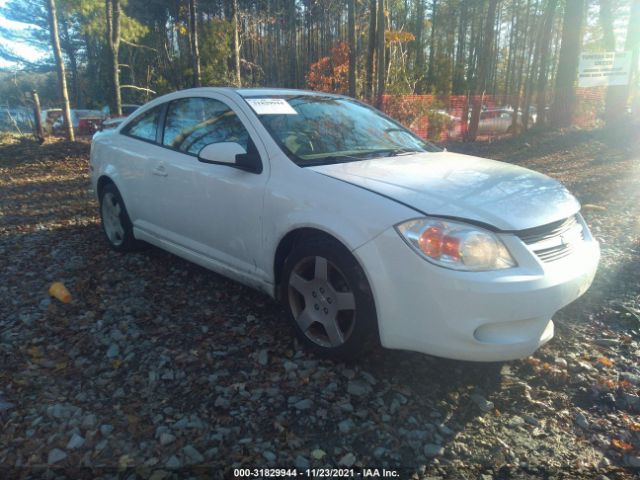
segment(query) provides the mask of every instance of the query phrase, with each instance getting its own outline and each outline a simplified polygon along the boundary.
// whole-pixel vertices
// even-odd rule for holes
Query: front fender
[[[279,244],[288,233],[301,228],[312,228],[333,236],[352,252],[390,227],[408,218],[416,217],[416,211],[394,201],[363,189],[317,173],[307,169],[296,168],[287,175],[272,175],[265,194],[264,217],[269,222],[264,222],[263,235],[263,245],[265,254],[258,268],[265,272],[266,281],[274,283],[276,274],[273,270],[274,260]]]

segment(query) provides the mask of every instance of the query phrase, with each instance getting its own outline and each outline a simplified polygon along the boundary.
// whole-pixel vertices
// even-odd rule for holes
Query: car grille
[[[517,235],[543,262],[551,262],[558,260],[567,256],[574,252],[579,245],[584,239],[584,235],[582,223],[578,221],[577,215],[546,225],[525,230],[518,232]]]

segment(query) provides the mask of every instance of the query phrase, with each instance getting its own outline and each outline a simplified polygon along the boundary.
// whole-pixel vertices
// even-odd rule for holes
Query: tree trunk
[[[241,71],[240,53],[239,30],[239,19],[238,4],[237,0],[233,0],[233,13],[234,35],[234,65],[237,88],[242,86]]]
[[[297,88],[298,76],[297,72],[298,68],[297,55],[297,12],[295,0],[288,0],[287,5],[287,10],[286,14],[287,18],[287,36],[286,40],[288,44],[288,64],[289,74],[287,78],[288,85],[292,88]]]
[[[518,127],[518,118],[517,113],[520,109],[521,105],[521,98],[525,68],[525,64],[528,58],[527,53],[527,49],[530,26],[531,8],[531,0],[527,0],[524,25],[521,29],[520,22],[518,18],[518,37],[516,40],[516,48],[514,53],[515,57],[514,62],[514,67],[519,65],[516,72],[516,76],[513,93],[514,97],[513,106],[513,111],[511,127],[512,131],[517,131]],[[519,59],[518,57],[518,48],[521,44]]]
[[[536,126],[544,126],[546,119],[546,90],[548,75],[549,60],[552,38],[552,31],[558,0],[549,0],[546,6],[544,17],[543,32],[542,30],[540,57],[540,68],[538,74],[536,89]]]
[[[419,78],[426,76],[424,70],[425,66],[424,43],[423,35],[424,31],[425,7],[424,0],[417,0],[416,13],[415,36],[415,63],[414,63],[417,76]]]
[[[482,104],[481,98],[485,92],[487,79],[487,67],[491,60],[493,42],[495,31],[495,25],[496,11],[498,0],[489,0],[489,6],[486,19],[484,40],[482,54],[479,60],[478,73],[478,80],[475,90],[475,94],[473,100],[471,120],[467,134],[467,139],[473,142],[476,138]]]
[[[385,15],[384,0],[378,0],[377,23],[377,46],[376,50],[377,58],[377,101],[376,103],[378,108],[382,108],[383,97],[385,89],[385,74],[386,70],[385,55]]]
[[[192,57],[191,55],[193,74],[193,86],[197,87],[201,86],[201,73],[200,58],[198,40],[198,29],[197,6],[197,0],[189,0],[190,14],[190,42]]]
[[[435,73],[434,70],[435,56],[436,36],[436,22],[437,4],[437,0],[433,0],[432,5],[431,27],[430,38],[430,43],[428,64],[427,85],[429,88],[433,85]]]
[[[584,12],[585,0],[566,0],[562,33],[562,41],[559,56],[555,87],[555,93],[551,116],[551,125],[555,128],[568,128],[572,123],[575,106],[575,84],[581,47],[582,27]]]
[[[368,41],[368,45],[366,61],[365,96],[367,98],[371,101],[373,98],[373,84],[374,64],[374,60],[376,40],[376,0],[370,0],[369,36]]]
[[[52,47],[56,63],[61,96],[63,103],[63,109],[64,125],[67,137],[69,141],[75,141],[74,134],[71,118],[68,92],[65,74],[65,68],[62,56],[60,45],[57,21],[57,17],[55,0],[48,0],[48,9],[51,39]]]
[[[532,97],[533,93],[534,79],[539,71],[539,60],[541,45],[543,24],[537,24],[537,15],[539,4],[539,0],[534,7],[535,16],[531,29],[533,33],[533,38],[531,43],[530,52],[533,50],[533,56],[532,61],[529,63],[526,77],[524,99],[524,103],[521,116],[522,126],[525,131],[529,128],[529,115]],[[512,130],[517,132],[517,127]],[[517,112],[514,113],[517,120]]]
[[[628,100],[630,96],[632,88],[638,83],[636,79],[637,73],[637,67],[640,54],[640,0],[632,0],[625,43],[625,51],[631,51],[631,66],[628,84],[623,86],[612,86],[607,89],[605,116],[607,126],[616,127],[624,120]],[[636,100],[640,103],[640,98]],[[637,98],[637,92],[635,96]]]
[[[120,34],[121,23],[120,20],[120,0],[105,0],[106,16],[106,27],[107,43],[110,52],[111,80],[111,85],[112,89],[111,96],[111,106],[112,114],[118,116],[122,116],[122,106],[120,89],[119,68],[119,56]]]
[[[348,0],[348,33],[349,55],[348,77],[349,91],[349,96],[356,98],[356,38],[355,19],[356,13],[355,11],[356,7],[355,0]]]
[[[456,52],[452,84],[452,93],[455,95],[464,93],[465,75],[464,76],[465,66],[465,47],[467,23],[467,3],[462,2],[460,6],[460,15],[458,24],[457,39]]]
[[[512,13],[509,34],[509,41],[505,83],[504,88],[504,92],[506,99],[502,102],[510,104],[513,102],[510,97],[511,89],[511,82],[514,76],[515,64],[515,48],[516,44],[515,41],[517,34],[516,13],[518,10],[518,0],[514,0],[511,6]]]

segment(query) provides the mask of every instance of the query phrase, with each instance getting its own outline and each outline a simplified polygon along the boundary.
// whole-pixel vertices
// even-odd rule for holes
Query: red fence
[[[523,110],[524,98],[500,95],[488,95],[477,97],[462,95],[455,95],[443,97],[434,95],[384,95],[382,101],[381,110],[411,129],[423,138],[434,140],[463,139],[466,133],[467,123],[462,119],[469,118],[473,102],[478,101],[482,106],[478,129],[478,140],[493,138],[525,130],[534,126],[540,113],[536,108],[537,103],[535,97],[531,100],[527,116]],[[574,114],[573,125],[583,128],[594,128],[600,123],[603,109],[606,90],[598,88],[583,88],[576,91],[576,106]],[[548,120],[549,106],[542,113]],[[514,124],[514,110],[518,111]]]

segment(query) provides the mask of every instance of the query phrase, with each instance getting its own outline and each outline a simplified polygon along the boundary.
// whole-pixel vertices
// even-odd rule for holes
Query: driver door
[[[157,233],[166,241],[197,254],[214,260],[225,268],[247,274],[256,274],[256,258],[261,247],[262,217],[263,198],[268,174],[267,156],[260,151],[264,169],[261,174],[250,173],[227,165],[203,163],[198,160],[198,152],[208,144],[222,142],[236,142],[246,150],[257,147],[243,120],[223,98],[188,97],[170,101],[166,112],[162,142],[162,153],[156,156],[156,165],[151,165],[152,171],[147,173],[153,182],[159,221]],[[163,175],[155,174],[159,169]]]

